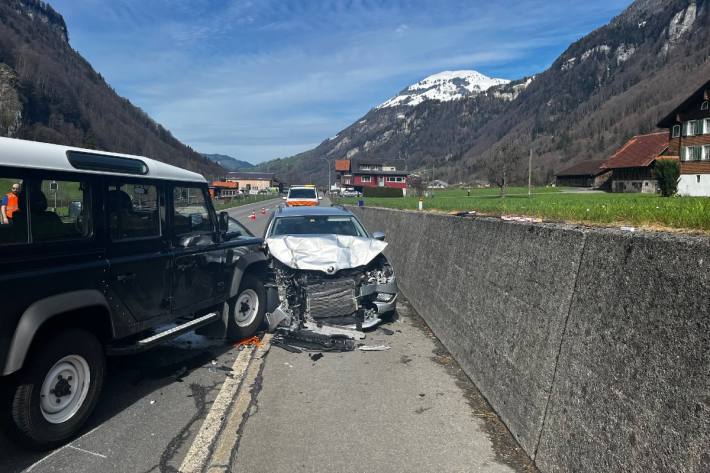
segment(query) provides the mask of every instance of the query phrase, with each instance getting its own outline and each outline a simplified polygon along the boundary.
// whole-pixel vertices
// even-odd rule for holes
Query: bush
[[[680,174],[680,166],[678,161],[671,159],[657,159],[655,165],[655,171],[656,175],[662,195],[666,197],[674,195],[677,191],[678,182]]]
[[[402,189],[397,188],[379,187],[363,187],[363,195],[366,197],[403,197],[403,193]]]

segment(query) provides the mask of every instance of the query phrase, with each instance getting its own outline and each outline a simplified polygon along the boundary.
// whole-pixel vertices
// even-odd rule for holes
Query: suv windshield
[[[269,236],[290,235],[319,234],[332,234],[363,237],[367,237],[366,233],[360,224],[354,217],[348,216],[300,216],[298,217],[282,217],[276,218]]]
[[[301,199],[299,198],[308,199],[316,199],[315,189],[290,189],[289,193],[288,198],[293,199]]]

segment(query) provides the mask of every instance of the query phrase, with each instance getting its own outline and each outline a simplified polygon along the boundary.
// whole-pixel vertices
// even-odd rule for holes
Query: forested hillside
[[[86,147],[116,152],[143,155],[202,173],[210,177],[224,174],[222,168],[177,140],[163,127],[126,99],[119,96],[80,54],[71,48],[66,26],[62,17],[44,2],[37,0],[3,0],[0,4],[0,135],[52,143]]]

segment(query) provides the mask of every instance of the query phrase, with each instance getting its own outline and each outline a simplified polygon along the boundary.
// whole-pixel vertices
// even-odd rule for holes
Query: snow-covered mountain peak
[[[491,78],[473,70],[460,70],[458,71],[445,71],[429,76],[404,90],[398,95],[376,107],[381,108],[401,106],[415,106],[427,100],[450,101],[476,95],[494,86],[508,83],[510,80]]]

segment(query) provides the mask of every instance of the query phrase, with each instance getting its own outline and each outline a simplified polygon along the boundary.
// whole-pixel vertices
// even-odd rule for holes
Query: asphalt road
[[[0,433],[0,472],[131,472],[220,471],[275,472],[482,471],[491,472],[534,471],[533,467],[481,396],[415,311],[402,298],[397,319],[368,334],[365,344],[390,346],[388,351],[374,352],[327,353],[316,361],[308,353],[292,354],[275,347],[240,351],[232,346],[191,333],[145,354],[111,359],[103,396],[83,435],[61,449],[44,453],[27,452]],[[228,212],[257,235],[262,236],[270,212],[280,201],[271,201],[233,209]],[[257,211],[256,221],[247,218],[253,209]]]

